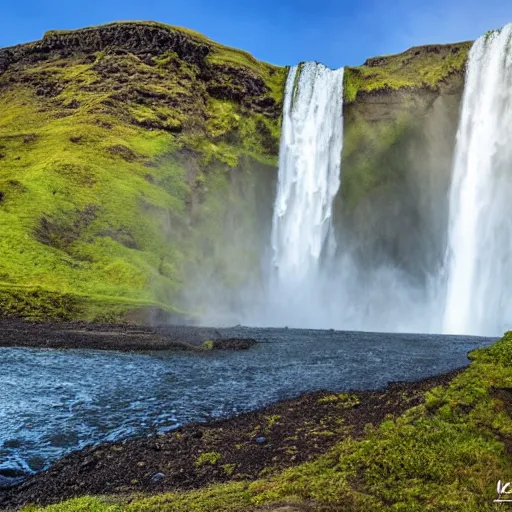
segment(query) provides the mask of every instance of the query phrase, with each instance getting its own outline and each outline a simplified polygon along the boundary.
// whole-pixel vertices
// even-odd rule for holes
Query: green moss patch
[[[461,73],[464,69],[472,42],[444,45],[434,45],[412,48],[401,54],[368,59],[362,67],[347,67],[345,71],[345,100],[349,103],[354,102],[358,96],[367,93],[390,90],[427,88],[438,89],[443,82],[453,74]]]

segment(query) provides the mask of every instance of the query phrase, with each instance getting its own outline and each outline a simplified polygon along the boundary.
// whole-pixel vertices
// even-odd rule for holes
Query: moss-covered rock
[[[371,60],[361,68],[361,80],[356,99],[345,104],[344,113],[345,120],[340,192],[335,203],[334,223],[344,247],[350,246],[355,252],[354,257],[363,269],[389,265],[407,273],[412,281],[424,282],[437,271],[444,258],[444,235],[448,221],[448,194],[460,107],[464,84],[464,65],[469,44],[438,46],[413,49],[399,55]],[[351,72],[349,68],[346,86],[350,88]],[[448,63],[455,58],[459,59],[456,66]],[[424,81],[424,76],[432,77],[432,81]]]
[[[428,89],[438,91],[446,81],[450,80],[454,75],[460,75],[464,69],[472,42],[463,42],[463,43],[440,45],[430,45],[419,47],[414,47],[400,54],[370,58],[361,67],[347,67],[345,71],[345,102],[351,103],[373,93],[390,91]]]

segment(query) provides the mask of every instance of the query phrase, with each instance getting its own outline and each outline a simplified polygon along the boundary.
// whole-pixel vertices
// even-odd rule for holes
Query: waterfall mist
[[[278,182],[274,211],[271,242],[271,254],[267,261],[267,274],[262,303],[243,316],[241,322],[252,325],[347,329],[352,330],[439,332],[440,326],[437,297],[439,292],[436,280],[432,276],[439,267],[442,258],[434,258],[431,272],[415,272],[415,268],[422,265],[422,256],[414,254],[414,230],[423,228],[410,222],[410,210],[417,207],[407,205],[391,213],[388,204],[382,204],[374,197],[365,208],[364,202],[358,211],[365,219],[358,219],[342,209],[336,213],[336,198],[343,203],[340,186],[343,182],[342,152],[343,144],[343,69],[332,71],[317,63],[307,63],[290,69],[285,96]],[[401,184],[398,195],[428,194],[428,187],[415,182],[408,187]],[[413,242],[398,248],[386,247],[392,239],[408,238]],[[396,264],[404,256],[418,259],[418,265]],[[388,219],[386,224],[378,225],[382,218]],[[388,202],[392,205],[396,201],[391,198]]]
[[[266,304],[270,313],[281,326],[288,323],[297,324],[299,317],[301,326],[315,327],[324,315],[327,303],[321,289],[321,283],[336,246],[332,225],[333,203],[340,186],[340,172],[343,137],[343,68],[333,71],[318,63],[308,62],[290,69],[285,94],[277,191],[273,217],[271,242],[272,250],[272,267],[269,271],[269,292]]]

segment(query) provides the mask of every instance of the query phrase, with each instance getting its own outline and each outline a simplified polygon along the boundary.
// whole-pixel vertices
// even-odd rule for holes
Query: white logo
[[[508,499],[512,494],[512,490],[509,490],[511,484],[510,482],[506,483],[502,483],[500,479],[497,484],[497,491],[498,495],[497,499],[494,500],[494,503],[512,503],[512,498]]]

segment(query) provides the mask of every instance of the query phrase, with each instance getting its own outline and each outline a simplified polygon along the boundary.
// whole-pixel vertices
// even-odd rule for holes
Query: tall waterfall
[[[320,296],[321,272],[326,258],[336,247],[331,223],[332,219],[333,201],[339,189],[342,146],[343,140],[343,68],[333,71],[318,63],[310,62],[291,68],[286,85],[280,155],[277,195],[274,210],[272,231],[274,308],[279,312],[279,324],[291,320],[296,325],[298,321],[304,326],[319,326],[318,310],[324,310],[325,306]]]
[[[510,297],[512,290],[512,91],[512,23],[500,31],[489,33],[479,39],[472,47],[469,58],[464,96],[458,135],[450,198],[450,213],[447,264],[448,281],[444,319],[445,333],[499,334],[512,326],[512,301]]]

